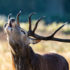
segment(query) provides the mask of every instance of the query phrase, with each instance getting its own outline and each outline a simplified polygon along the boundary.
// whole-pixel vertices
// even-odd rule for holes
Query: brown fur
[[[16,23],[14,19],[12,19],[8,22],[9,23],[5,25],[5,31],[6,31],[9,43],[12,49],[11,48],[12,55],[13,69],[14,70],[69,70],[68,62],[67,62],[65,58],[57,54],[53,54],[52,52],[52,54],[48,54],[44,55],[43,56],[35,53],[34,52],[30,46],[28,45],[31,43],[37,43],[41,40],[30,39],[28,36],[27,32],[26,31],[21,29]],[[13,25],[14,23],[14,27]]]
[[[13,70],[17,70],[16,69],[13,56],[12,57],[12,66]]]
[[[16,64],[14,65],[16,69],[15,70],[70,70],[68,69],[68,64],[67,61],[64,59],[65,58],[57,54],[54,54],[52,53],[52,54],[47,54],[42,56],[42,55],[40,55],[33,52],[32,48],[30,46],[23,46],[25,51],[23,53],[22,52],[20,53],[19,49],[17,49],[18,52],[15,53],[15,54],[12,52],[12,56],[13,56],[14,62]],[[16,48],[14,50],[18,47],[18,45],[17,46],[15,45]],[[11,46],[13,47],[12,45]],[[23,50],[23,49],[22,49]],[[13,69],[14,70],[14,69]]]

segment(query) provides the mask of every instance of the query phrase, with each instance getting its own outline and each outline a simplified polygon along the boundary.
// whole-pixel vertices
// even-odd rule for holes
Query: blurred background
[[[21,27],[28,31],[28,18],[30,13],[34,12],[38,13],[36,15],[32,16],[32,27],[34,27],[36,22],[37,22],[37,19],[42,16],[46,16],[46,18],[39,22],[38,29],[37,27],[36,33],[43,36],[49,36],[51,34],[59,27],[63,24],[66,23],[66,24],[55,36],[59,38],[68,39],[70,39],[70,0],[5,0],[7,1],[3,0],[0,0],[0,70],[12,70],[12,61],[11,57],[10,48],[9,43],[8,45],[6,34],[4,33],[3,26],[7,21],[8,19],[8,14],[11,13],[12,13],[12,17],[15,17],[16,18],[17,13],[21,10],[22,12],[20,16],[20,20],[19,18],[21,26]],[[57,53],[65,57],[69,63],[69,67],[70,65],[70,43],[66,43],[51,41],[41,41],[40,43],[36,44],[35,45],[31,44],[32,47],[35,52],[41,54],[50,53],[54,52],[52,53]]]
[[[12,12],[13,16],[17,16],[16,15],[20,9],[22,12],[21,22],[22,21],[27,21],[28,14],[32,12],[36,12],[38,14],[34,16],[36,17],[33,19],[35,19],[39,16],[46,16],[46,22],[48,23],[56,21],[57,22],[61,22],[59,21],[64,22],[70,22],[70,18],[69,20],[70,16],[70,0],[51,0],[53,1],[49,0],[6,0],[6,3],[5,0],[0,0],[0,14],[3,15],[7,16],[10,12],[11,14]],[[22,18],[24,15],[24,19]]]

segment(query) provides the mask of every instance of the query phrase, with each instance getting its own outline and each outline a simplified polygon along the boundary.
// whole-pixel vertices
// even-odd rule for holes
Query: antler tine
[[[17,24],[20,25],[19,22],[19,17],[21,13],[21,11],[19,11],[19,13],[17,15]]]
[[[9,20],[12,14],[11,13],[8,15],[8,18]]]
[[[51,36],[53,37],[62,27],[64,27],[65,24],[61,25]]]
[[[33,31],[34,33],[36,31],[38,24],[44,17],[45,19],[45,16],[43,16],[38,19],[34,28]]]
[[[31,19],[32,15],[37,14],[34,12],[30,14],[29,17],[29,31],[31,31]]]
[[[65,39],[55,38],[54,35],[66,24],[64,24],[58,28],[53,34],[47,37],[44,37],[36,34],[31,31],[29,34],[29,36],[31,36],[39,40],[47,40],[45,41],[50,40],[62,42],[69,42],[70,44],[70,39]]]
[[[37,29],[38,24],[42,18],[45,18],[43,17],[42,17],[39,19],[38,20],[36,23],[36,24],[33,30],[31,30],[31,16],[35,13],[32,13],[29,17],[29,27],[28,36],[31,36],[37,39],[38,40],[50,40],[55,41],[66,42],[70,42],[70,39],[66,39],[56,38],[53,36],[63,27],[64,27],[65,24],[64,24],[58,28],[58,29],[54,31],[54,33],[47,37],[45,37],[35,34],[35,30]]]

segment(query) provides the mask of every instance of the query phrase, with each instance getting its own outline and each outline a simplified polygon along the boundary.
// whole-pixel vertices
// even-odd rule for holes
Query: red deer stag
[[[10,18],[10,16],[9,16],[7,24],[5,24],[4,29],[7,35],[8,41],[11,47],[12,58],[13,66],[13,70],[69,70],[68,62],[67,62],[65,58],[60,55],[52,53],[43,55],[37,54],[35,53],[29,45],[29,44],[33,43],[31,44],[35,44],[41,41],[42,40],[48,41],[49,40],[55,41],[66,42],[70,42],[70,39],[65,39],[55,38],[54,36],[64,25],[64,24],[60,27],[51,35],[47,37],[40,36],[35,33],[35,31],[37,28],[37,26],[39,22],[43,17],[41,18],[37,21],[35,26],[33,30],[30,28],[32,27],[31,24],[31,16],[35,13],[32,13],[29,17],[29,30],[28,32],[21,28],[19,22],[19,17],[20,13],[18,13],[17,18],[17,23],[16,20],[14,18]]]

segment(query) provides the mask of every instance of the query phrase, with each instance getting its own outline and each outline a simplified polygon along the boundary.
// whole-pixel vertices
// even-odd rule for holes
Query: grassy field
[[[67,60],[70,65],[70,43],[64,43],[52,41],[41,41],[40,43],[33,45],[34,44],[30,44],[35,52],[40,54],[53,53],[51,52],[56,53],[57,53],[63,56],[67,59]],[[12,64],[11,60],[13,60],[11,58],[10,47],[6,39],[6,35],[1,29],[0,32],[1,30],[0,35],[0,70],[12,70]],[[63,24],[65,23],[62,23],[56,24],[56,22],[53,23],[49,25],[46,25],[44,21],[41,21],[38,26],[37,31],[36,29],[36,33],[43,36],[47,36],[53,33],[57,28]],[[70,39],[70,25],[68,24],[66,24],[55,36],[59,38],[63,38]],[[21,27],[28,31],[28,23],[25,24],[21,23]],[[0,25],[2,28],[5,23],[5,21],[3,20],[0,21]],[[32,26],[34,27],[36,21],[34,21],[36,20],[32,21]]]

